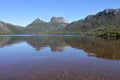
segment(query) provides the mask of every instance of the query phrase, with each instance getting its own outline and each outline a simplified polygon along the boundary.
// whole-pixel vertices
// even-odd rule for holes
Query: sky
[[[0,0],[0,20],[5,22],[10,23],[17,25],[25,26],[29,24],[34,20],[37,18],[41,18],[39,19],[43,20],[47,22],[51,20],[49,19],[54,16],[57,17],[63,17],[70,22],[79,20],[84,18],[89,15],[95,14],[105,9],[116,9],[120,8],[120,0]]]

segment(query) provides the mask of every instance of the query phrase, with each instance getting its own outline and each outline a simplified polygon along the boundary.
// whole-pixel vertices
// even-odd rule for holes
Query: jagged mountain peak
[[[67,23],[69,22],[62,17],[52,17],[50,21],[50,23]]]
[[[55,30],[63,28],[68,25],[67,21],[62,17],[52,17],[50,22],[45,22],[41,20],[38,18],[35,20],[30,24],[25,27],[30,31],[30,34],[31,32],[34,33],[47,32],[53,30]]]
[[[31,23],[40,23],[44,22],[44,21],[38,18],[36,19]]]

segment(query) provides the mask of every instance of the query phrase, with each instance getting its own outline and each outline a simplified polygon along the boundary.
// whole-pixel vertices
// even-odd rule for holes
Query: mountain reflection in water
[[[77,49],[81,49],[87,52],[88,56],[93,56],[99,58],[114,60],[119,60],[120,58],[120,41],[117,37],[117,40],[114,39],[114,37],[112,41],[110,38],[106,39],[97,37],[85,36],[84,37],[78,36],[1,36],[0,39],[0,48],[6,47],[8,45],[17,44],[21,42],[26,42],[31,46],[37,51],[43,50],[41,49],[45,47],[50,47],[52,53],[53,52],[63,52],[67,46],[70,46]]]

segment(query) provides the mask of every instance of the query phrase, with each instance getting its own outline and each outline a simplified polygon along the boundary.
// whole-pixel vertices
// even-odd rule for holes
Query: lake
[[[43,36],[45,35],[41,36],[0,36],[0,80],[120,80],[120,39],[118,38],[103,38],[92,36],[82,36],[76,35],[78,36],[70,35],[65,35],[67,36],[62,35],[56,36],[58,35],[49,35]]]

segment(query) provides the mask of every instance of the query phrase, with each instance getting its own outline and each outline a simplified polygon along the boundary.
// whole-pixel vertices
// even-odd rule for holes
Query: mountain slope
[[[116,28],[120,27],[120,9],[106,9],[100,12],[95,15],[90,15],[85,18],[85,19],[74,22],[65,27],[63,31],[62,29],[61,32],[66,33],[71,33],[75,34],[78,33],[76,34],[83,33],[89,33],[97,29],[103,28],[107,28],[111,27]]]
[[[14,25],[7,23],[6,23],[2,21],[0,21],[0,34],[24,34],[28,32],[27,29],[23,28],[24,27]]]

